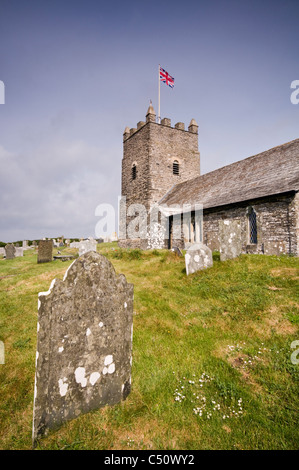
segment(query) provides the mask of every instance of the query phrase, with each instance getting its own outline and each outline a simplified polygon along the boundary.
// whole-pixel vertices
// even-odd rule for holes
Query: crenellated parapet
[[[194,134],[198,134],[198,125],[195,119],[191,119],[190,123],[187,131],[185,128],[185,124],[182,122],[177,122],[172,128],[171,123],[171,119],[167,118],[163,118],[160,124],[157,123],[157,117],[154,109],[151,102],[146,114],[146,121],[139,121],[136,128],[132,128],[126,127],[123,136],[123,141],[125,141],[131,137],[137,132],[149,123],[153,123],[161,126],[179,130],[181,131],[188,132]]]

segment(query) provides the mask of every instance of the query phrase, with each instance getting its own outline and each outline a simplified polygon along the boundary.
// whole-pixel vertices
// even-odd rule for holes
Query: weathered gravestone
[[[219,233],[220,255],[220,260],[223,261],[234,258],[240,255],[242,251],[241,228],[239,220],[233,220],[227,219],[219,221]]]
[[[207,246],[200,242],[193,244],[189,247],[185,256],[185,261],[186,271],[187,275],[191,274],[197,271],[213,266],[212,252]]]
[[[14,244],[7,244],[5,247],[5,253],[6,259],[14,259],[15,257],[16,248],[15,248]]]
[[[24,249],[21,247],[16,247],[15,253],[15,257],[20,257],[24,256],[24,252],[23,254]]]
[[[23,240],[22,243],[22,247],[25,249],[29,248],[28,247],[28,240]]]
[[[5,248],[4,247],[0,247],[0,256],[5,256]]]
[[[97,249],[97,241],[93,239],[86,239],[88,240],[84,240],[79,243],[79,256],[86,253],[90,251],[96,251]]]
[[[39,293],[38,325],[33,430],[33,443],[49,429],[54,429],[64,422],[77,417],[81,414],[108,405],[113,405],[125,399],[130,392],[131,383],[133,317],[133,284],[128,284],[124,275],[116,275],[114,268],[108,259],[96,252],[88,252],[74,261],[67,270],[63,280],[54,279],[48,292]]]
[[[52,260],[53,248],[53,244],[52,240],[41,240],[39,241],[38,250],[38,257],[37,262],[40,263],[51,262]]]

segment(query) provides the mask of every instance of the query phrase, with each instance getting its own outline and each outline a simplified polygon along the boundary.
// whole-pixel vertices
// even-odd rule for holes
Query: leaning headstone
[[[213,266],[212,252],[207,246],[200,242],[193,244],[189,247],[185,256],[185,261],[186,271],[187,275],[191,274],[199,270],[202,270],[209,267]]]
[[[234,258],[240,255],[242,251],[241,226],[239,220],[233,220],[227,219],[219,221],[219,233],[220,255],[220,260],[223,261]]]
[[[79,243],[79,256],[80,256],[90,251],[97,251],[97,244],[96,240],[92,239],[86,239],[88,240],[84,240]]]
[[[15,252],[15,257],[20,257],[24,256],[23,251],[24,251],[23,247],[16,247]]]
[[[108,405],[113,405],[125,399],[130,392],[131,384],[133,313],[133,284],[128,284],[124,275],[117,275],[110,261],[98,253],[91,251],[76,259],[67,270],[63,279],[53,279],[49,291],[39,293],[38,325],[33,428],[33,443],[50,429],[54,429],[63,423],[77,417],[81,414]]]
[[[175,246],[172,248],[172,251],[176,253],[177,255],[181,257],[182,255],[183,257],[183,254],[179,247]]]
[[[15,248],[14,244],[7,244],[5,247],[5,251],[6,259],[14,259],[15,257],[16,248]]]
[[[40,263],[51,262],[52,260],[53,248],[53,244],[52,240],[41,240],[39,241],[38,250],[38,258],[37,262]]]

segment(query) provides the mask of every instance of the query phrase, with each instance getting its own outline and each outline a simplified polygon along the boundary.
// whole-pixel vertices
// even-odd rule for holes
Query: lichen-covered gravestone
[[[220,254],[220,260],[223,261],[234,258],[240,255],[242,251],[241,226],[239,220],[233,220],[227,219],[219,221],[219,232]]]
[[[6,260],[7,259],[14,259],[15,257],[16,248],[15,248],[14,244],[7,244],[5,247]]]
[[[130,392],[131,382],[133,316],[133,284],[128,284],[124,275],[116,275],[114,268],[108,259],[98,253],[90,251],[75,260],[68,269],[63,280],[54,279],[48,292],[39,293],[38,328],[33,427],[33,443],[50,429],[54,429],[64,422],[77,417],[81,414],[108,405],[113,405],[125,399]]]
[[[53,244],[52,240],[40,240],[38,246],[38,258],[37,262],[40,263],[51,262],[53,259]]]
[[[199,270],[205,269],[209,267],[213,266],[213,261],[212,252],[207,246],[200,242],[193,244],[189,247],[185,256],[185,261],[186,271],[187,275],[191,274]]]

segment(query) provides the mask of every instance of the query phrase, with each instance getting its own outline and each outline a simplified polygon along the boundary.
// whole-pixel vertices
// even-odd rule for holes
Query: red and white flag
[[[160,81],[164,82],[167,85],[172,88],[174,88],[174,78],[169,75],[167,71],[165,71],[160,65]]]

